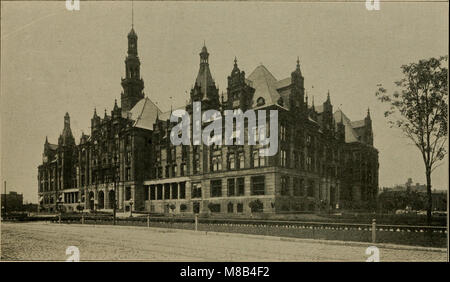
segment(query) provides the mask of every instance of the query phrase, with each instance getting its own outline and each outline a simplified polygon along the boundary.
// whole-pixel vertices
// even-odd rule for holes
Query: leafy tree
[[[412,63],[401,67],[404,77],[395,83],[397,90],[389,94],[387,90],[379,83],[376,95],[381,102],[389,104],[389,109],[385,112],[385,116],[388,120],[390,126],[399,128],[414,144],[419,149],[424,162],[427,185],[427,222],[431,225],[431,216],[432,200],[431,189],[432,185],[431,180],[431,175],[435,168],[442,164],[441,160],[443,159],[447,152],[445,146],[447,140],[448,102],[448,87],[447,74],[448,76],[447,56],[436,58],[431,58],[427,60],[421,60],[417,63]]]
[[[257,200],[254,200],[250,202],[249,201],[249,206],[251,210],[251,212],[262,212],[263,210],[263,204],[259,199],[255,199]]]

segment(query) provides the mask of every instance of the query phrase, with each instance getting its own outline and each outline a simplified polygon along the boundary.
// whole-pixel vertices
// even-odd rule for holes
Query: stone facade
[[[236,58],[228,80],[226,92],[221,94],[212,77],[209,65],[209,54],[205,45],[201,50],[199,71],[190,95],[190,101],[183,107],[193,119],[193,102],[202,102],[202,111],[212,109],[220,111],[240,109],[244,112],[248,110],[278,110],[278,151],[276,155],[263,157],[259,153],[260,145],[248,145],[248,125],[244,127],[245,145],[184,145],[174,146],[170,140],[170,132],[175,123],[170,122],[171,112],[162,112],[143,92],[144,84],[140,74],[140,62],[137,53],[137,35],[133,29],[128,35],[128,54],[125,61],[126,73],[122,82],[121,107],[115,102],[113,110],[100,118],[94,109],[90,135],[83,135],[76,145],[70,129],[70,119],[67,113],[64,119],[64,129],[57,145],[45,141],[43,162],[38,169],[40,205],[42,209],[53,210],[60,206],[70,210],[79,205],[91,210],[111,210],[115,202],[119,210],[135,210],[162,213],[208,213],[243,214],[260,211],[270,213],[327,211],[339,208],[366,208],[374,203],[378,189],[378,152],[373,146],[373,135],[370,114],[360,121],[350,121],[341,110],[333,111],[329,92],[326,100],[321,106],[309,105],[299,61],[288,78],[278,80],[261,64],[248,76],[239,69]]]

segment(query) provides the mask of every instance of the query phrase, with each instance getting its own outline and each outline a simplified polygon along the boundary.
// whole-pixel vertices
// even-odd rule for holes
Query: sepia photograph
[[[448,262],[448,53],[449,43],[448,1],[384,1],[374,0],[346,1],[92,1],[65,0],[59,1],[1,1],[1,43],[0,98],[1,262],[173,262],[173,277],[216,279],[247,277],[262,279],[277,276],[272,262]],[[202,266],[201,262],[221,263],[211,267]]]

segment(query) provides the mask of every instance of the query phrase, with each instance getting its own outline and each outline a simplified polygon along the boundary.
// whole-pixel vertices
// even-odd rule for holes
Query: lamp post
[[[97,207],[98,203],[98,199],[94,199],[94,216],[96,216]]]
[[[129,200],[130,210],[130,217],[132,217],[132,207],[134,203],[133,199],[132,198]]]
[[[59,194],[57,198],[56,204],[56,208],[59,213],[59,223],[61,223],[62,209],[63,204],[62,206],[63,202],[64,203],[62,198],[62,194]]]
[[[116,225],[116,216],[117,202],[116,198],[117,192],[116,193],[117,187],[117,179],[118,177],[117,172],[114,176],[114,193],[113,210],[113,225]],[[115,170],[118,171],[118,168]]]

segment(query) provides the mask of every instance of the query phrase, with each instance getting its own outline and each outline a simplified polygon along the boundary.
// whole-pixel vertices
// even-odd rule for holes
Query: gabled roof
[[[365,125],[365,120],[361,120],[357,121],[352,121],[351,124],[353,128],[357,128],[364,127]]]
[[[147,97],[141,100],[131,109],[129,113],[130,113],[129,118],[134,120],[134,127],[142,128],[146,129],[153,130],[153,124],[155,123],[157,116],[162,114],[159,108]]]
[[[315,109],[317,113],[322,113],[324,109],[323,105],[317,105],[319,106],[315,106]]]
[[[173,109],[170,111],[163,112],[159,117],[159,120],[163,120],[164,121],[169,120],[172,112],[179,109],[185,110],[186,107],[184,106],[180,106],[180,107]]]
[[[288,77],[288,78],[283,79],[276,82],[276,89],[278,89],[286,87],[291,85],[291,78]]]
[[[334,119],[336,123],[343,121],[345,128],[345,142],[348,143],[356,142],[360,142],[358,136],[351,123],[353,123],[351,121],[341,110],[337,110],[334,114]]]
[[[261,96],[265,101],[265,105],[277,104],[280,97],[280,95],[277,90],[277,84],[278,82],[276,78],[269,72],[265,66],[259,65],[247,78],[252,82],[251,85],[255,90],[254,97],[255,102]]]
[[[53,150],[53,151],[58,149],[58,145],[56,144],[52,144],[48,143],[48,149]]]

